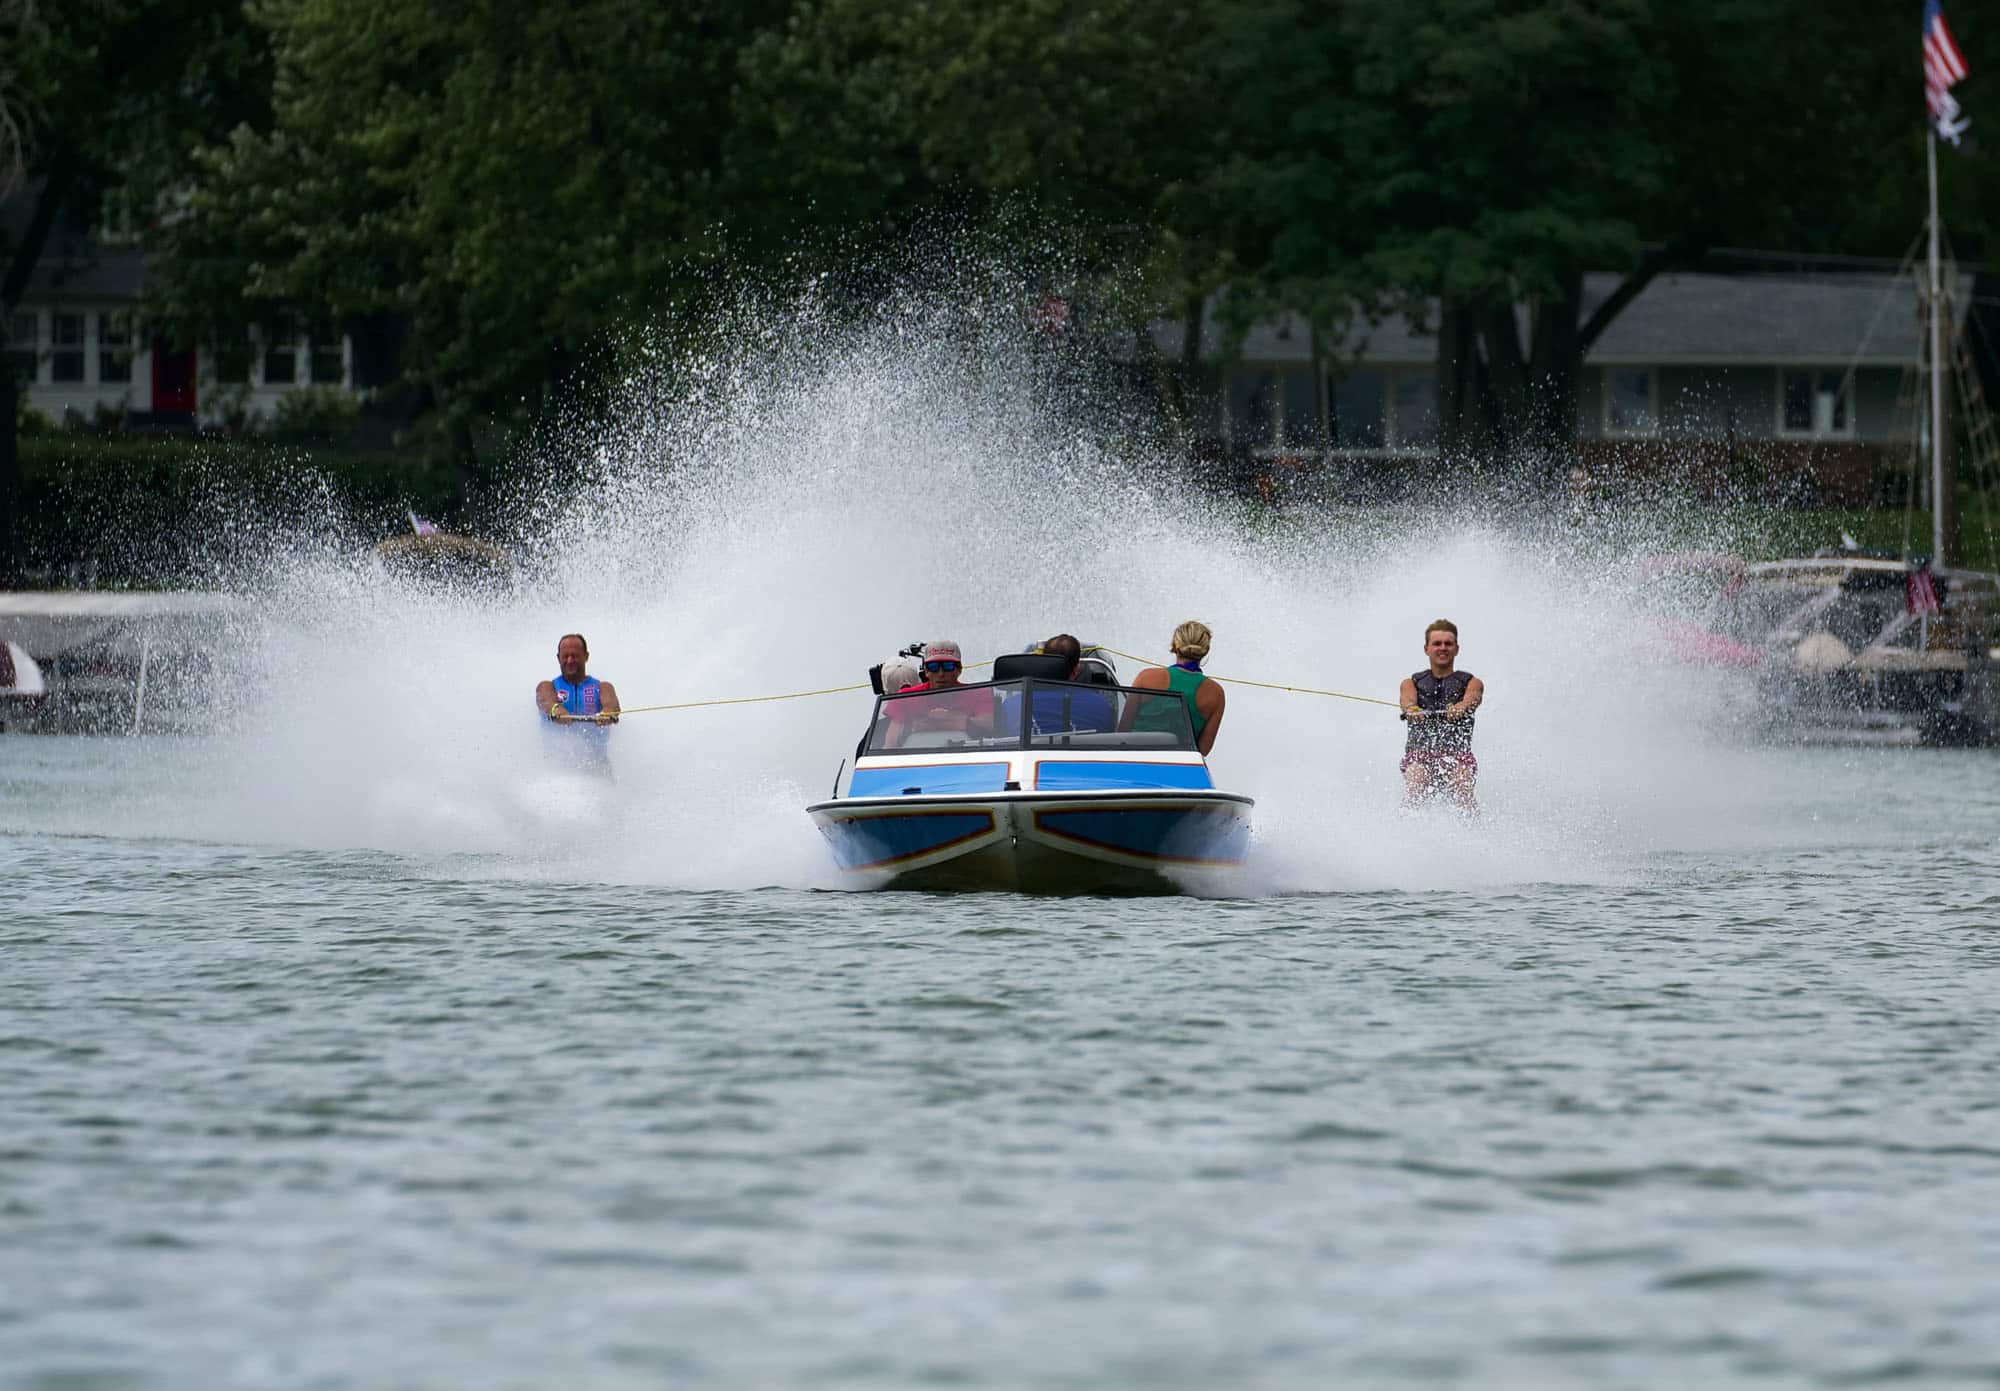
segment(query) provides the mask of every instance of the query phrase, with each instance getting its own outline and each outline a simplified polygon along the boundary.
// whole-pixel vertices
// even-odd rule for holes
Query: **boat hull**
[[[1046,792],[836,799],[807,808],[847,879],[857,887],[927,890],[990,890],[1041,893],[1168,893],[1184,891],[1191,879],[1240,867],[1248,846],[1252,799],[1231,793],[1134,791],[1063,794]]]

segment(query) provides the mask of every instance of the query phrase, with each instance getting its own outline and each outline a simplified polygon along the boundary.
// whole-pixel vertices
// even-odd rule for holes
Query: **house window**
[[[1609,368],[1604,375],[1604,424],[1607,435],[1650,435],[1657,431],[1656,375],[1650,368]]]
[[[51,381],[57,383],[80,383],[85,381],[85,316],[80,313],[58,313],[51,315]]]
[[[290,325],[276,324],[269,329],[263,356],[262,382],[266,385],[289,385],[297,381],[297,345]]]
[[[342,339],[329,328],[321,326],[313,329],[310,339],[309,364],[310,380],[316,384],[340,385],[345,380]]]
[[[1436,444],[1438,421],[1436,380],[1433,373],[1404,373],[1395,379],[1393,398],[1394,402],[1394,444],[1406,448],[1421,448]]]
[[[1333,378],[1329,385],[1329,398],[1332,406],[1329,424],[1331,441],[1335,447],[1353,449],[1382,448],[1386,442],[1385,383],[1382,373],[1367,371],[1358,371]]]
[[[38,379],[39,359],[39,315],[37,311],[16,311],[10,320],[7,353],[9,366],[18,383],[33,383]]]
[[[1232,381],[1231,400],[1232,438],[1251,449],[1311,446],[1317,435],[1318,422],[1317,379],[1311,372],[1259,369],[1236,375]]]
[[[246,385],[250,383],[253,354],[252,344],[246,335],[233,338],[226,338],[212,345],[209,354],[215,381],[218,385]]]
[[[1851,379],[1846,373],[1829,371],[1787,370],[1780,373],[1780,434],[1819,437],[1852,436]]]
[[[132,321],[127,314],[106,312],[98,314],[98,380],[102,383],[128,383],[132,380],[133,335]]]
[[[127,190],[117,190],[104,197],[100,205],[100,218],[95,234],[98,241],[105,245],[134,245],[138,242],[141,230],[139,219],[135,216],[133,195]]]
[[[1270,371],[1250,371],[1234,375],[1231,399],[1230,421],[1234,440],[1241,445],[1253,448],[1267,447],[1270,443],[1272,410],[1277,394],[1277,375]]]
[[[1319,410],[1317,374],[1310,371],[1292,371],[1284,374],[1282,394],[1279,400],[1278,443],[1287,448],[1311,447],[1317,440],[1319,433]]]

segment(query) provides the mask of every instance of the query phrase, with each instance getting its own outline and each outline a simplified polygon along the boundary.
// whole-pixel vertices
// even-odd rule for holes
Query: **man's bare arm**
[[[600,707],[604,723],[616,723],[621,712],[621,707],[614,687],[610,682],[599,681]]]

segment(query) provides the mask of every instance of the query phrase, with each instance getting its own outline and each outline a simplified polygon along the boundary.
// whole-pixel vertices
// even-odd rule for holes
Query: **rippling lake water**
[[[1433,839],[1399,883],[1220,899],[1069,900],[669,888],[619,862],[288,844],[214,833],[202,793],[181,791],[189,744],[0,738],[0,860],[10,892],[0,1029],[0,1385],[12,1388],[861,1386],[1104,1387],[1927,1385],[2000,1382],[2000,848],[2000,759],[1982,752],[1743,752],[1736,814],[1595,847],[1573,872],[1454,872],[1494,823]]]

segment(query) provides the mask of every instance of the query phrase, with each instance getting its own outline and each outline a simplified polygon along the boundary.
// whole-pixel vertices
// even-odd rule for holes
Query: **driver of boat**
[[[996,724],[991,691],[962,688],[963,659],[959,644],[953,640],[940,640],[924,644],[924,685],[886,708],[889,726],[885,742],[890,748],[904,745],[912,734],[959,734],[969,737],[991,736]]]
[[[538,711],[553,723],[561,725],[584,722],[602,725],[617,723],[621,709],[613,684],[585,674],[589,653],[583,634],[571,633],[560,637],[556,651],[559,673],[553,680],[544,679],[537,686],[535,698]]]
[[[1099,690],[1068,691],[1037,689],[1033,698],[1031,716],[1034,732],[1042,734],[1069,732],[1105,732],[1114,729],[1115,717],[1110,693]],[[1067,681],[1077,681],[1082,653],[1080,639],[1063,632],[1045,641],[1040,650],[1045,654],[1063,657],[1068,661]]]

